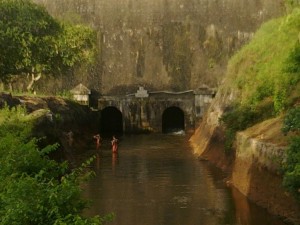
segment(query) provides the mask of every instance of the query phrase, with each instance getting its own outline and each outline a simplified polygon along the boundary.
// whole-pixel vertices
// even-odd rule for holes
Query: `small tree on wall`
[[[298,0],[285,0],[285,4],[288,11],[290,11],[292,9],[300,6],[300,1]]]

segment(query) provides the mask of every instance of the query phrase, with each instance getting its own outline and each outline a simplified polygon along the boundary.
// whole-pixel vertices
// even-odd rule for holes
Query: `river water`
[[[158,135],[151,135],[123,136],[120,141],[118,156],[112,154],[110,149],[109,140],[104,140],[101,151],[92,165],[97,175],[84,186],[84,197],[92,201],[91,207],[84,213],[89,216],[115,213],[115,221],[107,223],[113,225],[283,225],[283,222],[267,213],[264,209],[258,207],[251,203],[235,189],[226,186],[224,180],[227,175],[217,168],[204,161],[200,161],[193,155],[186,136],[156,134]],[[94,146],[90,146],[76,157],[83,158],[96,153]]]

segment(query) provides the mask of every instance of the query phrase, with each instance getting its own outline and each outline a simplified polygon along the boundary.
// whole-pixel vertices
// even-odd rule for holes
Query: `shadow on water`
[[[269,224],[276,225],[285,224],[250,202],[242,195],[234,189],[228,188],[223,181],[226,175],[218,169],[206,162],[200,161],[193,155],[186,136],[182,135],[139,135],[135,136],[124,136],[120,141],[119,154],[112,154],[110,143],[103,143],[101,151],[96,154],[96,159],[93,166],[97,176],[84,186],[84,197],[93,201],[90,208],[83,213],[87,215],[104,215],[112,212],[116,214],[115,220],[107,224],[118,225],[265,225]],[[95,149],[84,149],[76,158],[82,158],[96,153]]]

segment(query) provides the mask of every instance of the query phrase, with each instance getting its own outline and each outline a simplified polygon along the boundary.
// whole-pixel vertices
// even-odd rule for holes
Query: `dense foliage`
[[[26,0],[0,0],[0,48],[1,46],[0,62],[1,80],[7,79],[10,75],[14,75],[24,73],[30,73],[34,70],[45,70],[53,52],[54,37],[60,32],[60,28],[58,22],[53,19],[44,9]]]
[[[284,168],[284,177],[283,184],[296,198],[300,203],[300,106],[296,107],[296,108],[289,110],[285,118],[284,123],[283,132],[285,133],[290,132],[294,132],[295,136],[291,140],[291,142],[287,151],[287,158],[283,168]]]
[[[11,82],[13,79],[23,77],[23,79],[30,77],[30,81],[27,87],[28,90],[32,89],[34,83],[44,75],[49,75],[55,77],[64,74],[73,67],[83,63],[88,63],[92,62],[95,56],[96,49],[95,45],[96,35],[90,28],[84,26],[63,24],[54,19],[44,8],[34,3],[30,0],[0,0],[0,80],[4,82]]]
[[[230,60],[228,68],[228,85],[237,91],[236,100],[232,109],[227,111],[221,119],[225,124],[227,131],[227,149],[232,147],[233,142],[236,132],[247,128],[260,121],[277,115],[292,107],[300,96],[300,45],[299,41],[300,19],[300,9],[296,7],[291,13],[284,17],[272,20],[263,25],[257,32],[250,43],[244,47]]]
[[[299,64],[297,56],[299,53],[299,38],[298,38],[300,27],[300,9],[296,8],[292,13],[282,18],[272,20],[263,25],[258,31],[251,42],[247,45],[237,54],[233,57],[229,65],[229,72],[234,78],[233,82],[234,86],[238,88],[240,97],[238,99],[242,105],[246,105],[251,107],[255,107],[267,98],[271,99],[274,105],[274,113],[278,113],[286,109],[290,103],[289,98],[294,90],[296,90],[300,79],[300,74],[295,69]]]
[[[92,173],[86,172],[85,167],[90,163],[92,159],[89,160],[80,167],[71,171],[68,167],[67,162],[59,163],[49,158],[48,154],[58,148],[56,144],[40,149],[38,147],[38,140],[31,136],[32,121],[22,108],[10,109],[6,108],[0,111],[0,136],[1,140],[0,145],[0,163],[1,167],[0,174],[0,224],[6,225],[35,225],[54,225],[69,225],[77,224],[82,225],[95,224],[102,224],[103,218],[98,217],[90,218],[85,218],[81,216],[82,210],[87,206],[87,202],[81,199],[81,190],[79,184],[88,176]]]
[[[285,134],[289,132],[299,132],[300,130],[300,107],[296,107],[289,110],[287,114],[285,116],[284,125],[282,129],[282,130]]]
[[[285,5],[287,9],[287,11],[294,9],[295,7],[299,7],[300,5],[300,1],[298,0],[285,0]]]
[[[236,107],[231,110],[227,113],[225,113],[221,119],[221,122],[225,123],[227,128],[225,132],[226,137],[225,144],[225,149],[226,153],[230,153],[233,146],[232,147],[235,138],[236,132],[239,131],[243,130],[252,125],[253,125],[260,120],[260,111],[258,110],[253,109],[245,107],[241,108],[242,107]]]
[[[253,125],[266,119],[272,115],[274,111],[273,105],[270,102],[268,103],[261,104],[254,108],[252,108],[248,106],[239,106],[234,107],[227,112],[225,112],[223,116],[220,118],[220,122],[224,124],[225,124],[226,128],[225,133],[226,138],[225,141],[225,152],[230,153],[233,147],[233,143],[235,138],[236,132],[241,131]]]

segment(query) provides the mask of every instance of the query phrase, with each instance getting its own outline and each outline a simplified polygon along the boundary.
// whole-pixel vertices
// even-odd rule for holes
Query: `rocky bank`
[[[97,111],[93,111],[87,106],[79,104],[71,100],[59,97],[49,96],[41,97],[20,95],[14,96],[8,93],[0,93],[0,109],[6,105],[9,107],[20,106],[24,107],[29,114],[35,115],[35,122],[33,131],[33,135],[40,138],[39,144],[42,146],[50,144],[58,143],[59,147],[58,151],[55,151],[52,156],[58,159],[66,159],[73,163],[71,151],[75,151],[85,149],[81,146],[89,144],[94,144],[93,135],[98,132],[98,124],[99,114]],[[71,131],[73,136],[72,146],[70,146],[69,140],[67,134]]]
[[[190,141],[196,155],[203,159],[208,160],[229,173],[228,183],[232,184],[237,189],[251,200],[268,210],[272,214],[277,215],[294,224],[300,224],[300,205],[282,188],[282,177],[280,173],[280,167],[285,158],[285,150],[288,143],[288,136],[284,136],[281,129],[283,123],[281,117],[273,118],[258,124],[236,135],[235,146],[235,152],[229,154],[225,154],[224,141],[225,136],[224,129],[218,120],[226,110],[235,95],[234,90],[226,89],[221,89],[218,93],[215,100],[208,111],[196,132],[191,138]]]

